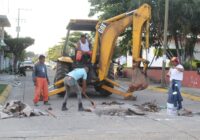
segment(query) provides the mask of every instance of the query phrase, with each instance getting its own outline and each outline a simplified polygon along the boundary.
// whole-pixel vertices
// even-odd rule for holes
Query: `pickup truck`
[[[34,63],[31,61],[25,61],[21,63],[20,66],[20,67],[24,67],[26,69],[31,69],[32,70],[34,66]]]

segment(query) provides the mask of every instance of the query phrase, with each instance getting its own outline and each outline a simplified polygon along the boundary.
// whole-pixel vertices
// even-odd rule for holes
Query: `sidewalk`
[[[0,96],[0,104],[4,104],[8,97],[11,92],[12,88],[12,86],[14,86],[18,83],[17,80],[16,76],[15,75],[11,75],[4,73],[2,74],[0,74],[0,84],[7,84],[7,86],[4,90]]]

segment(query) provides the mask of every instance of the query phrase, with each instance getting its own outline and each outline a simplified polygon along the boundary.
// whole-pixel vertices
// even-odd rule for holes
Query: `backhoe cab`
[[[97,91],[98,91],[103,95],[117,94],[122,96],[126,99],[132,98],[132,93],[133,91],[145,89],[148,85],[144,73],[145,75],[148,65],[147,60],[141,58],[141,52],[142,48],[141,43],[142,33],[145,33],[146,39],[145,45],[147,49],[149,45],[149,21],[151,17],[151,8],[148,4],[144,4],[137,9],[133,11],[125,13],[103,21],[89,20],[71,20],[67,27],[68,31],[65,46],[63,50],[63,57],[58,60],[57,71],[56,73],[54,86],[57,88],[49,92],[49,96],[59,93],[64,91],[63,82],[64,75],[58,74],[60,72],[64,72],[64,74],[71,70],[75,67],[74,64],[76,63],[73,58],[69,55],[69,50],[67,47],[70,30],[86,30],[95,31],[95,37],[93,46],[92,51],[92,57],[89,66],[91,71],[94,71],[89,74],[89,81],[95,75],[96,79],[97,80],[91,83]],[[132,24],[132,45],[133,75],[133,81],[135,82],[129,85],[129,89],[125,89],[118,84],[114,80],[112,57],[116,46],[115,45],[117,38],[122,33]],[[139,68],[141,63],[143,63],[143,71],[141,72]],[[117,89],[113,86],[123,89],[123,91]]]

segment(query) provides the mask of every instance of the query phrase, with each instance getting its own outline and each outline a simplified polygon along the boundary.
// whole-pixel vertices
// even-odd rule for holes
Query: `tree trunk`
[[[174,37],[175,44],[177,55],[177,57],[179,58],[180,64],[181,62],[181,57],[179,49],[178,37],[176,33],[175,32]]]
[[[186,54],[185,50],[186,44],[186,40],[185,36],[180,36],[180,40],[179,43],[180,41],[181,53],[181,57],[182,63],[185,62],[186,58]]]
[[[19,59],[18,55],[15,55],[14,53],[14,64],[13,62],[14,73],[16,73],[18,68],[17,67],[17,63]]]
[[[185,49],[186,47],[186,52],[185,50],[186,54],[186,58],[187,62],[191,63],[190,64],[190,69],[192,69],[192,61],[194,58],[194,51],[195,45],[197,41],[197,36],[193,37],[192,37],[188,39],[187,40],[186,45]]]

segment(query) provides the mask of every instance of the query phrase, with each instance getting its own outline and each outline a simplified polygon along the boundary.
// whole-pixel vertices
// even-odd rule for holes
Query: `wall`
[[[182,85],[186,87],[199,88],[200,88],[200,74],[197,74],[197,71],[184,71],[184,78],[182,82]],[[154,81],[160,82],[161,81],[161,77],[162,71],[161,69],[148,69],[148,72],[147,73],[148,77]],[[131,70],[132,69],[128,68],[124,70],[125,72],[126,77],[131,77]],[[169,78],[166,77],[166,81],[169,82]],[[166,74],[168,71],[169,70],[166,70]]]

